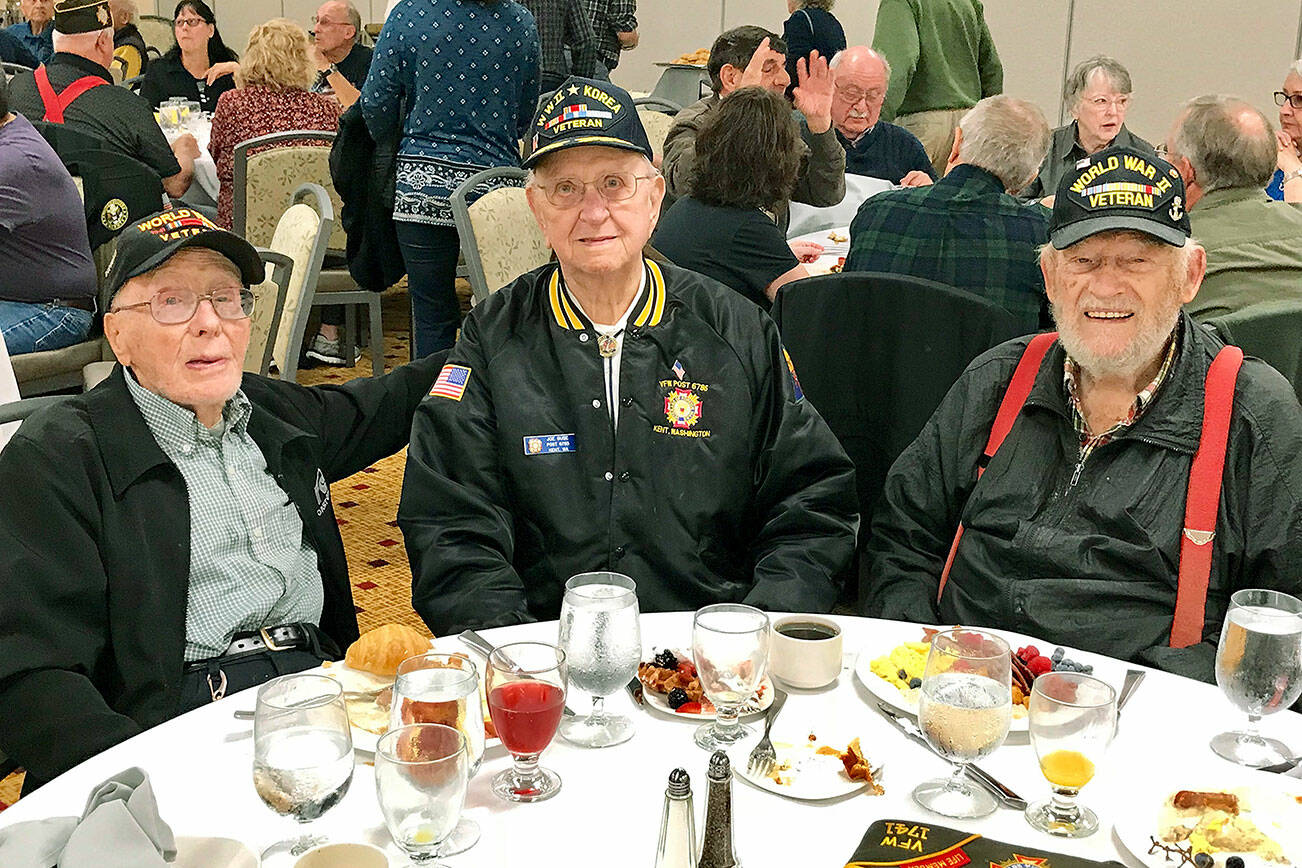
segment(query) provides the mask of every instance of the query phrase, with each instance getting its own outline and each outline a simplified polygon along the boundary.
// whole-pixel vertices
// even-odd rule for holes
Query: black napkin
[[[1103,865],[1112,868],[1125,868],[1117,861],[1099,862],[1006,843],[975,834],[929,824],[903,820],[878,820],[870,826],[845,868],[885,868],[890,865],[905,868],[962,868],[967,865],[995,868],[1098,868]]]

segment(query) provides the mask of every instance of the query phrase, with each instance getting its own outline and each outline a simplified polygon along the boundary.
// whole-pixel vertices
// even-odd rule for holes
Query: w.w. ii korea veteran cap
[[[570,147],[585,146],[606,146],[634,151],[652,159],[653,152],[631,97],[626,91],[608,82],[571,76],[542,104],[535,118],[529,143],[530,152],[521,165],[530,169],[544,157]]]

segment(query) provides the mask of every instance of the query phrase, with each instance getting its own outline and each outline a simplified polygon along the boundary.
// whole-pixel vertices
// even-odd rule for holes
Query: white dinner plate
[[[714,720],[718,714],[714,712],[690,713],[680,713],[669,707],[666,695],[649,689],[643,684],[643,696],[647,705],[668,716],[678,719],[690,720],[696,722]],[[760,714],[773,703],[773,685],[768,676],[764,676],[761,681],[760,697],[752,699],[740,709],[740,716],[745,717]]]
[[[916,689],[908,696],[872,671],[871,664],[874,659],[889,654],[895,647],[906,642],[922,642],[923,626],[902,622],[883,621],[874,631],[872,640],[860,649],[855,666],[855,673],[859,680],[871,694],[897,710],[911,714],[917,714],[918,698]],[[1123,662],[1095,654],[1064,647],[1065,657],[1076,662],[1094,666],[1093,675],[1109,683],[1119,692],[1123,682],[1126,668]],[[1056,646],[1029,636],[1003,630],[986,630],[1005,639],[1014,653],[1021,647],[1034,644],[1043,654],[1050,655]],[[1010,732],[1025,732],[1028,727],[1026,707],[1014,706]]]
[[[816,742],[809,741],[810,731],[775,725],[772,739],[777,755],[775,773],[770,775],[751,774],[747,765],[750,752],[760,739],[760,734],[738,743],[727,751],[734,773],[763,790],[796,800],[817,801],[842,797],[864,790],[865,781],[853,781],[846,775],[843,763],[838,756],[817,754],[817,749],[822,745],[844,750],[850,740],[827,739],[815,728]],[[877,783],[881,784],[881,768],[874,757],[868,757]]]
[[[1170,868],[1179,861],[1179,857],[1168,858],[1161,850],[1149,854],[1154,838],[1161,839],[1161,830],[1165,820],[1169,823],[1172,814],[1165,803],[1177,790],[1184,789],[1208,792],[1234,792],[1247,800],[1249,809],[1242,812],[1264,833],[1281,845],[1289,863],[1272,862],[1254,854],[1219,852],[1212,854],[1217,868],[1223,868],[1229,855],[1239,855],[1244,861],[1245,868],[1283,868],[1284,864],[1302,865],[1302,788],[1302,781],[1282,775],[1229,770],[1222,774],[1192,773],[1186,778],[1171,780],[1166,775],[1165,787],[1143,786],[1115,813],[1118,818],[1114,828],[1118,841],[1140,862],[1149,868]]]
[[[242,842],[233,839],[220,837],[188,837],[182,836],[176,838],[177,856],[173,865],[177,868],[258,868],[260,861],[259,856]]]

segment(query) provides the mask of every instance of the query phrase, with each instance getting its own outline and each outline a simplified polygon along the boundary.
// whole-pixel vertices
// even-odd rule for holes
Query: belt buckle
[[[292,650],[292,647],[287,645],[278,645],[271,637],[269,630],[265,627],[260,627],[259,633],[268,651],[279,652],[288,650]]]

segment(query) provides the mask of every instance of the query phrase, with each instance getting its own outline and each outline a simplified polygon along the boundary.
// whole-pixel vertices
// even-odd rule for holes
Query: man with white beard
[[[1041,265],[1058,333],[1017,339],[987,352],[969,366],[915,442],[900,456],[889,474],[868,545],[872,566],[864,593],[868,614],[902,620],[1005,628],[1063,644],[1211,681],[1217,640],[1231,593],[1252,586],[1298,595],[1302,587],[1302,414],[1290,383],[1266,364],[1225,347],[1180,309],[1196,295],[1206,268],[1205,252],[1190,236],[1184,185],[1172,166],[1139,150],[1113,148],[1081,160],[1060,182]]]

